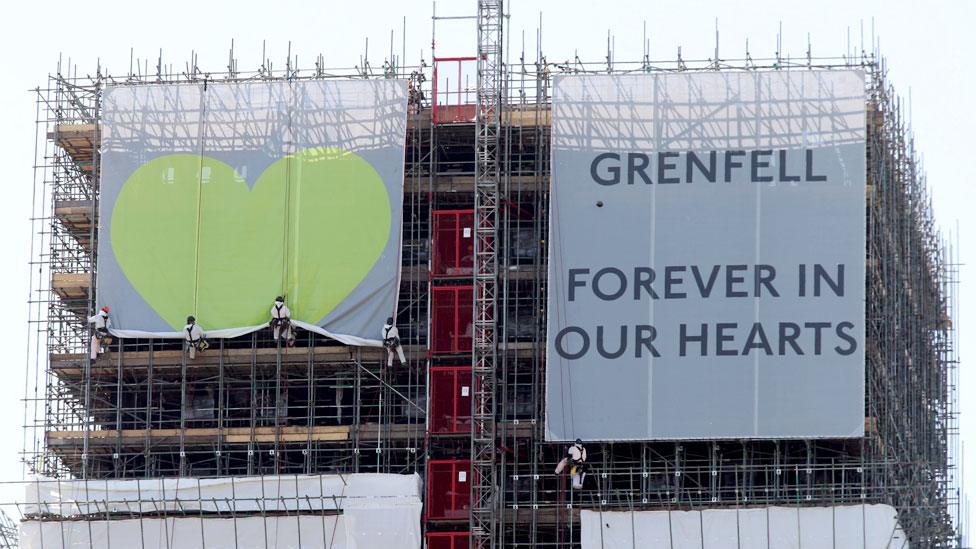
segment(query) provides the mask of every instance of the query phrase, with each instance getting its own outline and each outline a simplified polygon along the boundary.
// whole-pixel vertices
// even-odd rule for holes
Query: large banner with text
[[[864,432],[865,230],[865,78],[862,72],[805,70],[614,75],[560,75],[554,80],[546,377],[546,440],[618,440],[860,437]]]

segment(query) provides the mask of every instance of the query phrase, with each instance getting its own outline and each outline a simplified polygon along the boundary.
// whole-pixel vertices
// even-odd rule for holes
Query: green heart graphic
[[[181,330],[187,314],[194,314],[202,326],[209,330],[256,325],[267,321],[274,296],[286,295],[293,318],[315,324],[333,310],[365,277],[387,245],[391,222],[391,205],[384,182],[370,164],[357,155],[332,148],[311,148],[280,159],[265,170],[250,191],[242,177],[229,165],[209,157],[189,154],[173,154],[151,160],[136,170],[123,185],[111,215],[111,245],[121,269],[142,298],[175,330]]]

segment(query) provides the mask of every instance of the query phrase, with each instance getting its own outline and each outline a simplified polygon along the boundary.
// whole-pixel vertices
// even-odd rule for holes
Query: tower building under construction
[[[172,67],[162,58],[123,74],[61,64],[38,89],[22,547],[961,547],[954,248],[939,231],[902,101],[886,79],[887,66],[876,50],[836,58],[689,59],[553,63],[539,52],[508,52],[502,2],[479,0],[470,50],[409,63],[400,55],[350,68],[280,64]],[[824,194],[820,227],[797,228],[840,241],[779,244],[768,230],[812,202],[789,199],[783,188]],[[746,263],[667,234],[705,225],[713,239],[748,232]],[[291,309],[292,339],[275,337],[269,312],[278,293]],[[744,202],[696,196],[683,211],[672,194],[762,189]],[[571,472],[554,472],[577,436],[588,457]],[[406,363],[383,345],[383,320],[392,315]],[[193,350],[183,317],[194,315],[210,347]],[[581,262],[619,252],[637,256],[633,265]],[[108,304],[109,327],[94,341],[91,317]],[[606,238],[624,233],[650,239],[643,249]],[[606,311],[624,325],[582,326]],[[649,205],[631,208],[621,193],[645,193]],[[854,260],[804,259],[853,249]],[[789,307],[817,308],[828,328]],[[855,105],[844,111],[810,113],[811,105]],[[722,209],[744,207],[748,226]],[[349,181],[320,192],[315,181]],[[745,400],[732,373],[744,371]],[[287,182],[279,195],[270,190],[276,177]]]

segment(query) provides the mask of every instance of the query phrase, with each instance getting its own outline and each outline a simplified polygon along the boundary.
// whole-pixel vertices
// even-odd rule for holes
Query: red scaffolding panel
[[[470,497],[471,464],[470,460],[444,459],[446,460],[429,460],[427,464],[427,479],[426,516],[427,520],[437,520],[468,519],[470,510]]]
[[[430,532],[426,534],[427,544],[427,549],[470,549],[470,536],[468,532]]]
[[[470,80],[476,77],[477,57],[435,57],[433,61],[432,106],[434,123],[473,123],[476,117],[477,107],[477,99],[475,83]]]
[[[471,285],[463,286],[436,286],[432,288],[432,305],[431,352],[436,354],[459,353],[471,353],[473,332],[472,320],[473,312],[473,290]]]
[[[470,366],[439,366],[430,368],[430,400],[429,433],[437,434],[469,433],[472,427],[471,418],[472,375]]]
[[[432,276],[471,276],[473,272],[474,238],[473,239],[474,215],[473,210],[440,210],[432,212],[434,229],[433,236],[433,249]]]

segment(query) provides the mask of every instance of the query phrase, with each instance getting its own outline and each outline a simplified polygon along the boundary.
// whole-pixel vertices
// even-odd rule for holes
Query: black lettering
[[[634,176],[636,174],[640,176],[644,183],[651,184],[652,182],[647,174],[645,170],[649,166],[650,160],[646,154],[640,153],[628,153],[628,166],[627,183],[632,185],[635,179]]]
[[[673,184],[680,183],[680,177],[666,177],[666,171],[676,169],[677,164],[673,162],[669,162],[668,158],[676,158],[680,155],[676,152],[670,151],[658,152],[658,184]]]
[[[676,273],[684,272],[687,268],[684,266],[665,266],[665,299],[676,299],[688,297],[685,292],[680,292],[672,291],[672,287],[674,286],[683,284],[683,278],[672,276]]]
[[[839,355],[846,356],[854,353],[857,348],[857,341],[847,332],[854,329],[854,324],[847,321],[839,323],[836,327],[836,333],[838,337],[844,340],[849,345],[845,348],[836,345],[834,349]]]
[[[741,272],[747,269],[747,265],[726,265],[726,297],[747,297],[748,293],[745,291],[737,291],[733,289],[734,285],[737,284],[744,283],[745,279],[744,276],[734,276],[737,271]]]
[[[827,179],[826,175],[814,175],[813,170],[814,170],[813,163],[813,149],[806,149],[805,162],[806,181],[813,182],[826,181]]]
[[[715,183],[716,179],[717,154],[716,151],[709,151],[709,164],[707,168],[701,161],[696,153],[689,150],[686,154],[686,179],[687,183],[693,183],[693,165],[705,177],[708,182]]]
[[[773,181],[773,175],[759,175],[760,169],[767,168],[771,165],[769,160],[761,160],[760,157],[770,157],[774,151],[771,150],[753,150],[751,153],[751,180],[754,182],[769,182]]]
[[[815,330],[814,341],[814,355],[821,355],[822,330],[830,327],[832,323],[826,322],[808,322],[804,324],[804,328],[812,328]]]
[[[776,270],[773,266],[764,264],[759,264],[755,266],[754,279],[754,294],[757,298],[761,296],[761,288],[765,287],[767,292],[773,297],[779,297],[778,291],[773,287],[772,282],[775,278],[776,274]]]
[[[624,273],[619,269],[612,267],[607,267],[597,271],[593,278],[592,287],[594,294],[600,299],[606,301],[611,301],[619,298],[626,292],[626,279]],[[606,293],[601,289],[600,282],[603,277],[608,274],[612,274],[617,277],[619,284],[617,290],[612,293]]]
[[[687,325],[682,322],[679,326],[679,355],[682,357],[686,356],[686,347],[688,342],[699,342],[700,346],[700,356],[707,356],[708,329],[708,325],[704,323],[700,324],[701,330],[700,335],[689,335],[687,332]]]
[[[738,328],[738,323],[716,323],[716,356],[735,356],[739,353],[734,349],[727,349],[724,347],[724,343],[734,341],[734,335],[726,335],[724,331]]]
[[[585,330],[576,326],[572,326],[563,329],[556,335],[555,344],[557,352],[561,357],[570,360],[579,359],[587,353],[590,345],[589,337]],[[574,353],[568,352],[563,343],[566,336],[572,333],[579,334],[582,340],[582,344],[580,350]]]
[[[707,283],[703,283],[698,266],[692,265],[691,270],[702,298],[709,298],[712,291],[720,269],[720,265],[714,265],[710,273]]]
[[[661,356],[652,343],[656,338],[657,333],[655,327],[650,325],[637,325],[635,332],[635,358],[643,358],[642,350],[647,349],[653,357],[659,357]]]
[[[755,322],[748,336],[746,344],[741,355],[748,356],[752,349],[762,349],[766,355],[772,355],[773,353],[768,340],[761,323],[759,322]]]
[[[586,286],[586,282],[577,280],[577,275],[589,274],[590,269],[586,268],[569,268],[569,282],[568,301],[572,302],[575,300],[576,288]]]
[[[620,357],[625,352],[627,345],[627,326],[620,326],[620,339],[618,349],[611,352],[606,350],[604,343],[604,326],[598,324],[596,331],[596,341],[597,351],[600,356],[607,359],[615,359]]]
[[[601,185],[608,186],[620,183],[620,169],[618,165],[607,166],[606,171],[610,176],[609,178],[601,178],[598,172],[599,164],[605,160],[612,159],[619,162],[620,156],[616,153],[608,152],[597,155],[591,163],[590,170],[590,175],[594,181]]]
[[[796,355],[804,355],[802,348],[795,342],[801,333],[801,329],[799,325],[791,322],[781,322],[779,325],[779,356],[785,356],[786,352],[785,348],[787,343],[790,345]],[[786,333],[788,329],[790,333]]]
[[[742,150],[730,150],[725,152],[725,168],[724,181],[727,183],[731,182],[732,178],[732,170],[735,168],[740,168],[744,165],[740,162],[735,160],[735,157],[740,156],[745,156],[746,152]]]
[[[800,181],[800,176],[796,175],[787,175],[787,150],[781,149],[779,152],[779,180],[782,182],[793,182]]]
[[[844,278],[845,268],[844,264],[837,264],[837,277],[832,279],[822,265],[818,264],[814,264],[814,296],[818,298],[821,294],[821,281],[826,282],[836,296],[844,297]]]
[[[798,289],[799,287],[798,293],[799,297],[805,297],[806,291],[805,284],[806,286],[806,271],[805,264],[800,264],[798,267]]]
[[[635,273],[634,300],[641,300],[641,289],[645,290],[650,295],[652,299],[660,299],[651,285],[655,279],[655,273],[654,269],[647,267],[636,267],[634,273]]]

